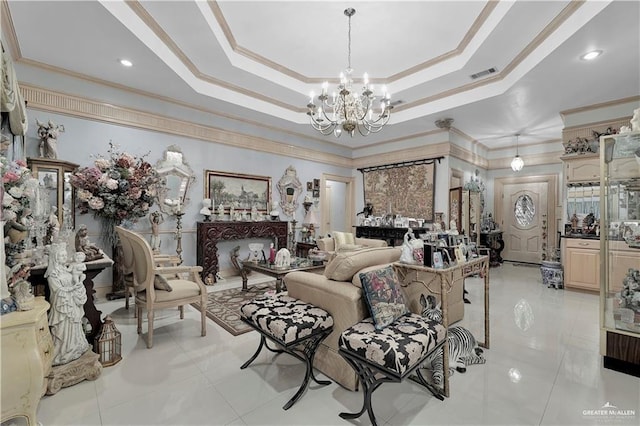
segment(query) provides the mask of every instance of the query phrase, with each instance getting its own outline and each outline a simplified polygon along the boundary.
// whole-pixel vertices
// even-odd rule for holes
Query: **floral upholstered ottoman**
[[[281,293],[274,296],[262,296],[245,303],[240,310],[242,320],[261,334],[260,344],[256,352],[240,369],[246,368],[254,361],[261,351],[263,346],[274,352],[285,352],[306,363],[306,373],[303,381],[297,392],[283,407],[287,411],[304,393],[311,377],[317,384],[328,385],[330,381],[318,381],[313,372],[313,361],[317,347],[331,332],[333,328],[333,318],[327,311]],[[270,349],[266,343],[267,338],[279,345],[282,349]]]
[[[417,382],[430,390],[433,395],[442,401],[443,397],[439,391],[426,382],[418,367],[435,351],[442,349],[446,339],[446,329],[442,324],[426,319],[419,315],[408,313],[398,318],[382,329],[376,329],[373,319],[368,318],[345,330],[339,338],[339,352],[356,371],[363,387],[364,400],[362,410],[357,413],[341,413],[340,417],[347,419],[359,418],[366,409],[373,425],[377,425],[371,404],[371,395],[383,382],[400,382],[411,373],[415,371],[417,376]]]

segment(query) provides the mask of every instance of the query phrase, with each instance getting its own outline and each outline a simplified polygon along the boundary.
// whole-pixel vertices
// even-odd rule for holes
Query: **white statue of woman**
[[[49,264],[44,276],[47,278],[50,291],[51,308],[49,312],[49,323],[52,336],[54,349],[52,362],[54,366],[68,363],[81,357],[91,347],[86,339],[82,324],[82,320],[84,313],[83,306],[87,299],[86,290],[77,277],[74,282],[74,277],[65,265],[67,258],[66,244],[52,244],[50,249]]]
[[[221,202],[218,207],[218,220],[222,221],[224,219],[224,215],[225,211],[224,208],[224,204]]]

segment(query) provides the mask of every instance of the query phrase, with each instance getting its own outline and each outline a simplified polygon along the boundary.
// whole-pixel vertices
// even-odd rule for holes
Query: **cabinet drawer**
[[[574,248],[589,249],[600,250],[600,240],[585,239],[575,238],[565,238],[567,248]]]

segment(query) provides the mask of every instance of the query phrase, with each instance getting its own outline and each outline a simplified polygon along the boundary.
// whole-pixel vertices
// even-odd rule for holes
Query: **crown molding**
[[[575,114],[594,110],[623,104],[627,103],[638,102],[640,101],[640,96],[634,96],[626,98],[591,105],[567,110],[561,111],[559,113],[563,121],[565,121],[566,116]],[[578,126],[567,127],[569,129]]]

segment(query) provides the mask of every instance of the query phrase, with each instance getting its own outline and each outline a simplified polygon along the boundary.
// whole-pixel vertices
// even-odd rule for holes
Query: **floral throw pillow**
[[[404,295],[400,286],[398,277],[392,266],[382,268],[359,274],[366,300],[373,318],[376,329],[380,330],[390,324],[398,318],[409,312],[405,302]]]

